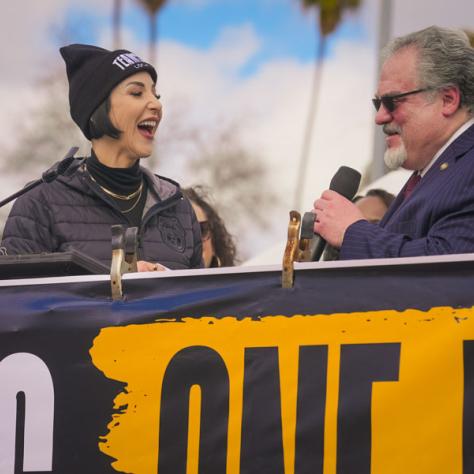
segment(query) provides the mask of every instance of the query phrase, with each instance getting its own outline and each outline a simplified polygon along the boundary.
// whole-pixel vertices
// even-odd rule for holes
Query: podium
[[[27,278],[50,277],[69,276],[95,274],[110,274],[110,269],[99,261],[77,250],[71,250],[66,252],[19,255],[14,255],[0,256],[0,279],[6,280],[11,279]]]

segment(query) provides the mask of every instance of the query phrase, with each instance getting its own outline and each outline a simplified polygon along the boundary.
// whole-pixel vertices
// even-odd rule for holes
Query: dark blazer
[[[449,145],[424,176],[407,199],[403,200],[404,187],[388,210],[379,225],[371,224],[364,220],[357,221],[346,230],[340,254],[340,259],[361,259],[465,253],[474,252],[474,124]]]

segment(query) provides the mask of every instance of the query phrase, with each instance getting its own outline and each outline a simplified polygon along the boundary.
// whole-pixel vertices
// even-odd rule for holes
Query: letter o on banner
[[[23,392],[25,397],[24,445],[23,471],[52,471],[54,407],[54,389],[51,374],[45,363],[38,357],[30,353],[17,353],[5,357],[0,363],[0,474],[14,474],[15,464],[15,443],[17,420],[17,394]]]

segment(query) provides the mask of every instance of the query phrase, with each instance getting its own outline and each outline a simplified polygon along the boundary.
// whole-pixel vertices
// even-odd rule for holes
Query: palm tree
[[[121,22],[122,4],[122,0],[113,0],[112,24],[113,40],[113,49],[116,50],[121,47]]]
[[[336,29],[341,20],[342,14],[345,9],[355,9],[360,6],[361,0],[300,0],[304,10],[319,9],[319,21],[316,27],[319,33],[316,37],[318,41],[316,49],[315,64],[310,100],[305,130],[301,152],[295,190],[294,208],[299,209],[301,205],[300,201],[303,195],[303,191],[304,181],[307,169],[309,154],[311,146],[313,128],[321,79],[323,66],[323,62],[326,50],[328,36]]]
[[[147,13],[149,17],[150,25],[149,48],[149,62],[152,64],[156,64],[156,46],[158,38],[158,29],[156,17],[160,10],[166,2],[166,0],[139,0],[139,3],[143,6]]]

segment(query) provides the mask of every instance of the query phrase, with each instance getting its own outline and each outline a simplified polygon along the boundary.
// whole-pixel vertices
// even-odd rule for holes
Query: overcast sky
[[[262,155],[270,167],[273,186],[288,204],[272,211],[283,235],[272,235],[262,245],[285,237],[288,212],[292,207],[297,165],[309,99],[315,39],[313,16],[302,11],[297,0],[169,0],[159,19],[159,90],[163,96],[165,115],[162,127],[166,128],[166,107],[177,103],[186,104],[186,119],[210,126],[222,120],[238,121],[242,141]],[[379,0],[362,0],[362,7],[355,13],[346,14],[339,29],[330,37],[330,46],[322,77],[322,91],[315,124],[311,160],[303,196],[307,209],[325,187],[338,167],[343,164],[364,171],[372,156],[373,112],[370,100],[376,88],[377,51]],[[57,51],[61,41],[93,43],[105,47],[112,47],[110,20],[112,1],[80,0],[19,0],[4,3],[0,17],[1,64],[0,91],[0,147],[10,147],[21,138],[21,123],[27,120],[37,101],[37,81],[53,70],[64,67]],[[470,0],[395,0],[393,5],[391,30],[395,36],[433,24],[474,29],[474,2]],[[122,41],[125,47],[147,58],[147,19],[135,0],[125,0]],[[163,164],[161,173],[188,184],[189,177],[180,177],[181,169],[171,162]],[[65,152],[58,149],[58,157],[52,157],[53,162]]]

